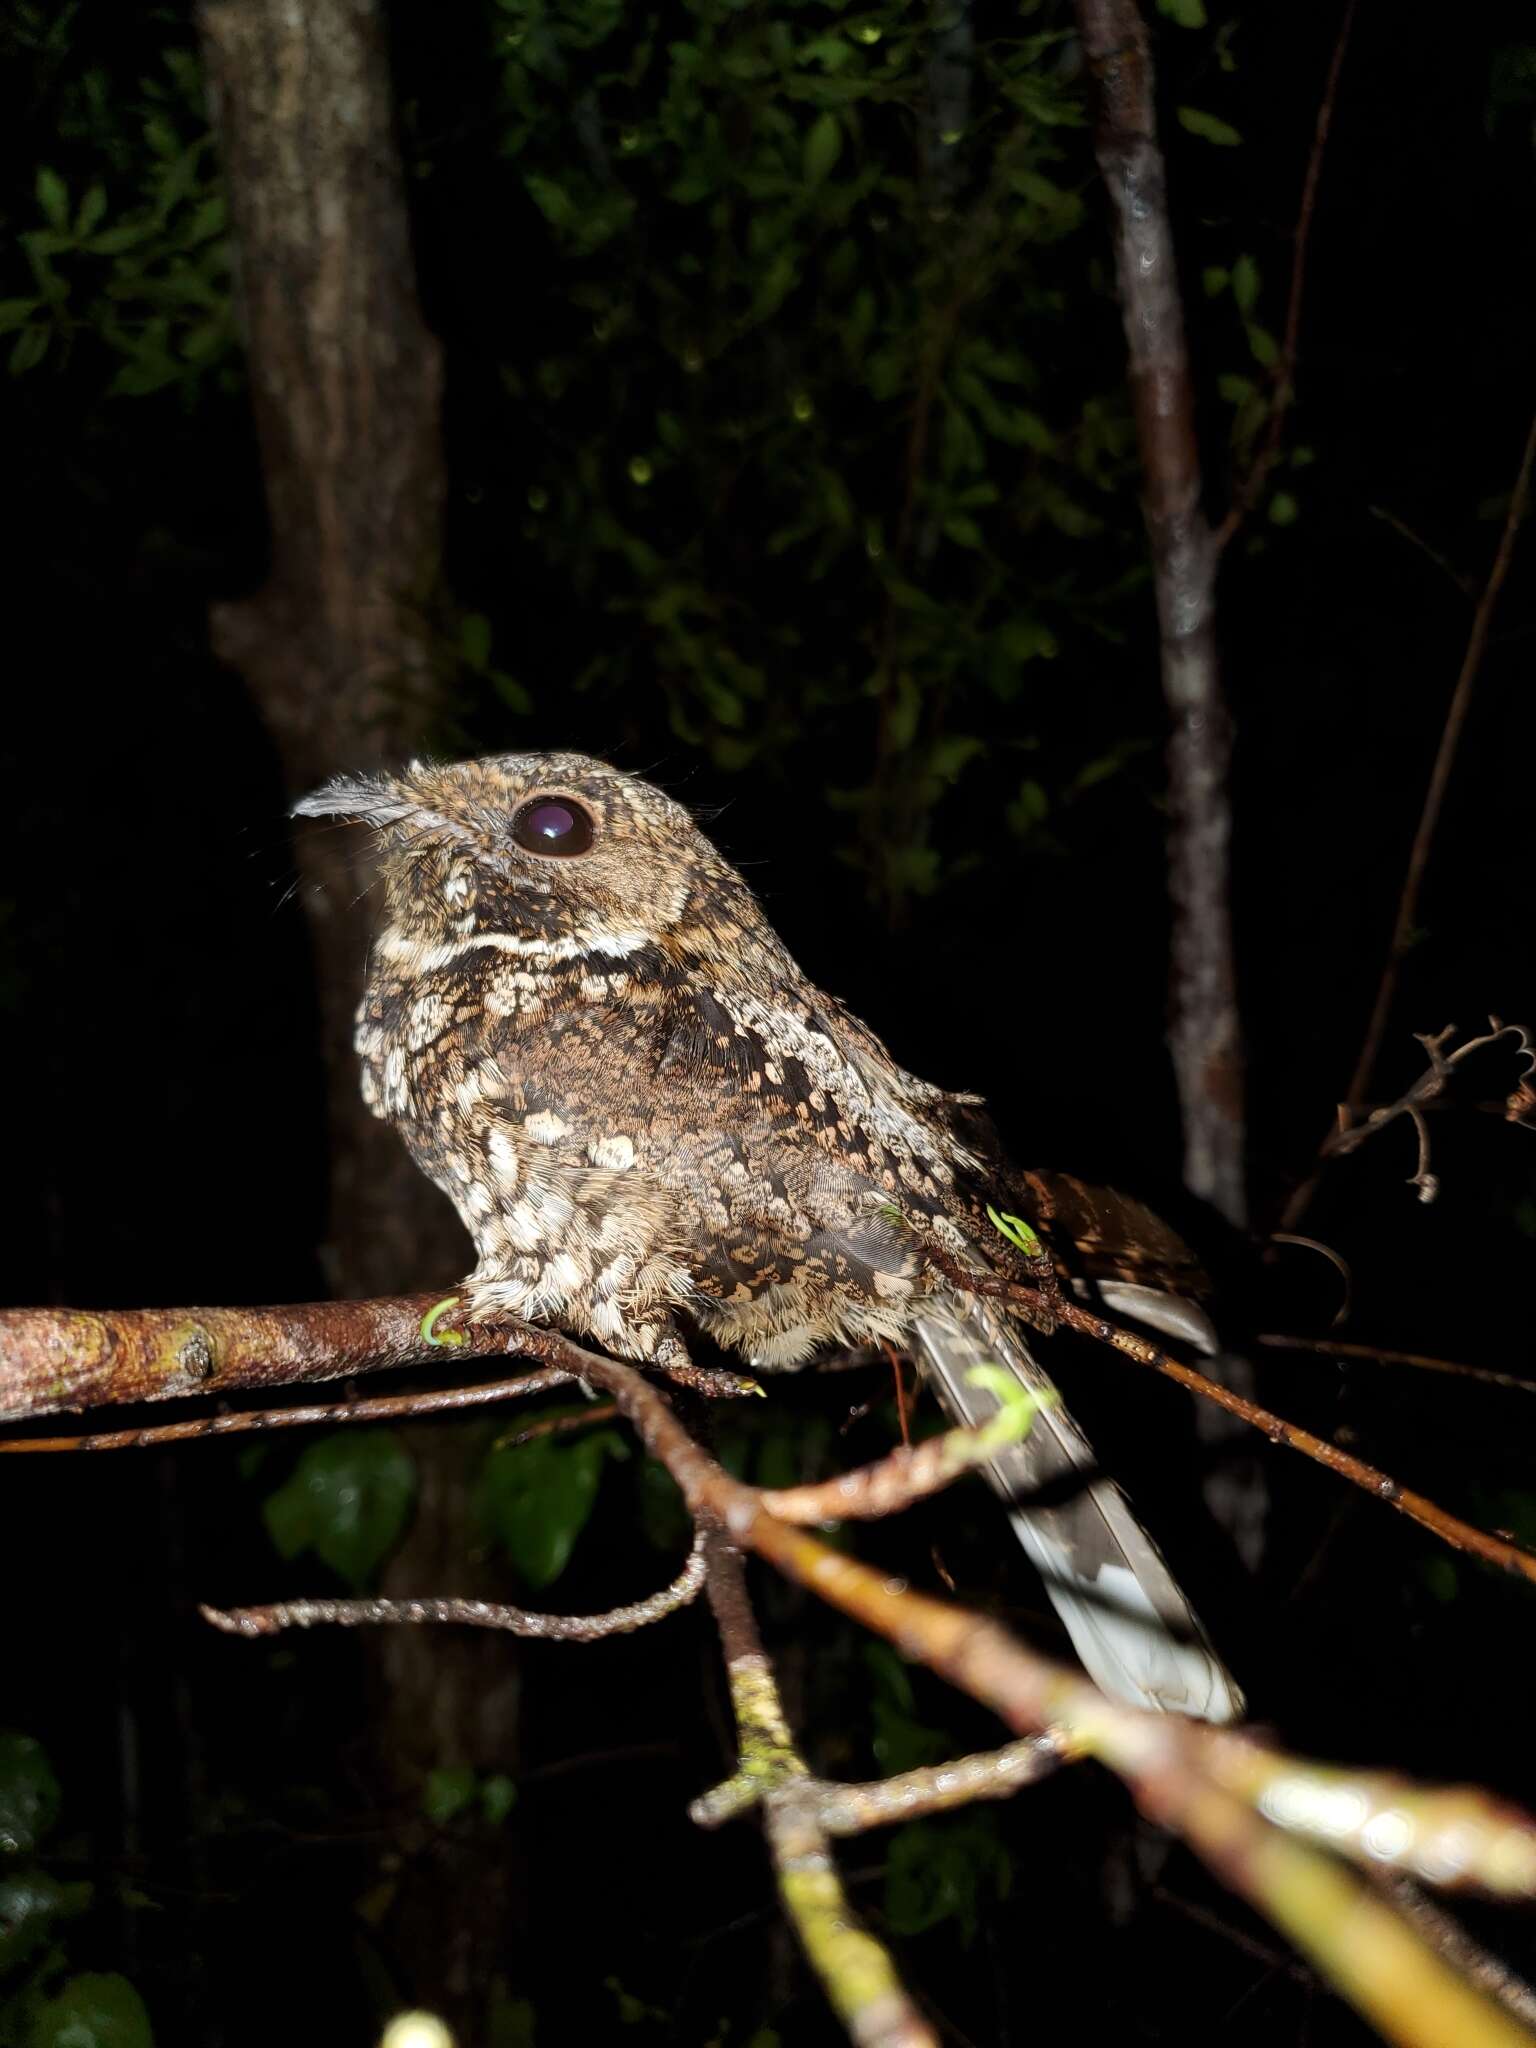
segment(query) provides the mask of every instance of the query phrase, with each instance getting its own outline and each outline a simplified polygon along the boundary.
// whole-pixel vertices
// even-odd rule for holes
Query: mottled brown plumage
[[[975,1264],[1008,1256],[986,1218],[987,1201],[1025,1208],[1048,1230],[1058,1212],[1077,1239],[1127,1238],[1126,1217],[1142,1218],[1145,1252],[1133,1278],[1156,1280],[1186,1255],[1145,1212],[1048,1176],[1007,1177],[973,1096],[946,1092],[903,1071],[867,1027],[803,976],[741,879],[679,805],[653,786],[580,754],[530,754],[411,769],[398,777],[339,782],[298,806],[305,814],[355,817],[380,832],[385,907],[356,1031],[368,1103],[401,1131],[419,1165],[453,1200],[479,1252],[468,1286],[472,1312],[550,1321],[628,1358],[659,1364],[680,1355],[689,1323],[766,1370],[796,1366],[827,1347],[884,1340],[915,1345],[958,1410],[975,1415],[978,1396],[964,1387],[964,1360],[1002,1353],[1030,1385],[1049,1385],[1007,1320],[989,1313],[984,1337],[953,1335],[975,1313],[924,1259],[925,1241]],[[1092,1456],[1063,1416],[1032,1433],[1034,1482],[1054,1434],[1059,1472]],[[1126,1560],[1123,1527],[1092,1566],[1144,1579],[1144,1563]],[[1089,1489],[1088,1517],[1135,1520],[1113,1488]],[[1177,1618],[1153,1601],[1162,1624],[1195,1628],[1174,1588]],[[1017,1498],[1021,1474],[998,1469],[1000,1483]],[[1089,1242],[1106,1271],[1117,1254]]]

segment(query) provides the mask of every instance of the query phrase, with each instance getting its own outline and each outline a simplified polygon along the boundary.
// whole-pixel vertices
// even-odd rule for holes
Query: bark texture
[[[436,692],[430,622],[439,565],[445,478],[440,422],[441,354],[418,303],[393,105],[383,0],[200,0],[199,29],[236,232],[254,414],[270,525],[269,577],[256,594],[214,609],[215,651],[246,678],[275,740],[294,796],[335,774],[399,763],[430,729]],[[469,1264],[468,1246],[451,1211],[360,1099],[351,1030],[369,941],[369,847],[353,830],[305,830],[294,848],[311,929],[327,1081],[331,1201],[325,1268],[333,1292],[352,1297],[452,1282]],[[442,1764],[515,1770],[517,1667],[505,1643],[457,1636],[428,1644],[403,1630],[384,1632],[368,1653],[381,1696],[373,1748],[382,1801],[418,1799],[420,1774]],[[408,1865],[391,1931],[402,1978],[471,2040],[484,2034],[487,1974],[496,1964],[511,1879],[503,1857],[465,1887],[445,1882],[434,1837]],[[408,1433],[421,1480],[416,1530],[383,1582],[396,1596],[504,1593],[489,1564],[470,1565],[473,1443],[417,1429]]]
[[[1153,563],[1160,633],[1162,685],[1170,719],[1170,888],[1173,910],[1170,1040],[1184,1126],[1184,1183],[1237,1227],[1245,1221],[1243,1070],[1230,921],[1229,722],[1220,682],[1215,631],[1215,587],[1219,550],[1203,509],[1194,399],[1156,117],[1149,39],[1136,0],[1078,0],[1077,15],[1097,94],[1095,151],[1114,214],[1115,259],[1144,477],[1144,511]]]
[[[239,283],[270,532],[269,577],[255,594],[213,609],[214,649],[246,678],[278,747],[288,787],[296,796],[333,773],[396,762],[421,742],[434,706],[429,610],[437,577],[445,483],[440,425],[441,355],[417,301],[381,4],[369,0],[203,0],[198,22],[239,250]],[[358,1296],[453,1277],[464,1261],[463,1240],[446,1209],[359,1100],[350,1030],[367,945],[366,846],[350,832],[304,832],[295,849],[311,925],[327,1069],[332,1171],[328,1277],[336,1293]]]

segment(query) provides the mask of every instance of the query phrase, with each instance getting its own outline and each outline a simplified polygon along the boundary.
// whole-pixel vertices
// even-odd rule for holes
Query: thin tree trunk
[[[422,742],[437,698],[429,616],[438,576],[445,480],[440,420],[441,354],[417,300],[381,0],[201,0],[198,21],[236,232],[253,405],[270,526],[269,577],[256,594],[214,609],[215,651],[245,677],[278,747],[290,793],[298,795],[335,773],[396,764]],[[331,1176],[326,1276],[337,1295],[360,1298],[410,1285],[448,1287],[469,1261],[469,1247],[450,1209],[361,1100],[351,1030],[368,948],[370,848],[356,832],[307,829],[294,846],[310,926],[326,1070]],[[364,1649],[382,1697],[371,1734],[381,1801],[419,1814],[424,1774],[444,1765],[516,1771],[518,1667],[509,1644],[456,1634],[429,1643],[404,1630],[384,1632]],[[483,2037],[489,1984],[504,1960],[514,1861],[505,1840],[449,1841],[428,1829],[404,1868],[389,1933],[393,1963],[409,1995],[446,2014],[466,2041]],[[384,1574],[388,1593],[481,1594],[505,1592],[486,1564],[471,1565],[473,1473],[479,1438],[409,1431],[421,1484],[413,1537]]]
[[[1097,87],[1096,155],[1115,215],[1115,256],[1144,476],[1144,509],[1153,563],[1160,633],[1162,684],[1171,722],[1169,879],[1173,911],[1170,1041],[1182,1113],[1185,1184],[1236,1227],[1246,1221],[1242,1055],[1230,920],[1229,722],[1220,683],[1215,638],[1215,584],[1219,553],[1204,511],[1193,392],[1156,120],[1150,48],[1137,0],[1077,0],[1077,14],[1089,66]]]
[[[246,678],[279,749],[289,789],[297,795],[332,773],[394,763],[422,739],[435,699],[427,617],[440,555],[444,470],[440,428],[441,356],[417,303],[379,0],[203,0],[198,21],[239,246],[239,277],[270,532],[270,575],[256,594],[213,610],[215,651]],[[454,1275],[464,1255],[446,1205],[420,1180],[394,1135],[367,1112],[358,1094],[350,1028],[367,947],[366,850],[351,832],[305,832],[295,847],[311,926],[328,1082],[332,1180],[327,1276],[337,1294],[363,1295]]]
[[[1170,719],[1168,872],[1172,912],[1169,1040],[1181,1111],[1184,1185],[1237,1229],[1247,1222],[1243,1060],[1230,908],[1230,725],[1218,667],[1214,603],[1220,550],[1205,513],[1193,390],[1157,122],[1149,39],[1137,0],[1077,0],[1077,16],[1096,93],[1095,150],[1114,216],[1115,260],[1143,472],[1143,504],[1156,590],[1163,691]],[[1226,1451],[1232,1462],[1213,1467],[1205,1483],[1206,1502],[1251,1570],[1261,1562],[1269,1485],[1258,1460],[1238,1450],[1231,1423],[1201,1406],[1196,1428],[1209,1449]],[[1257,1388],[1251,1361],[1228,1357],[1223,1376],[1251,1397]]]

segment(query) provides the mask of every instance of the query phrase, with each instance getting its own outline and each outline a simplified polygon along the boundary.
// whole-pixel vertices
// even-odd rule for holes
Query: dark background
[[[70,1964],[132,1976],[164,2042],[372,2041],[382,2012],[441,1990],[391,1915],[411,1874],[451,1893],[495,1861],[507,1886],[500,2015],[465,2040],[815,2041],[836,2036],[778,1924],[769,1870],[752,1828],[697,1835],[684,1804],[727,1765],[728,1723],[709,1626],[698,1614],[592,1649],[503,1645],[521,1678],[504,1767],[520,1797],[499,1831],[463,1814],[439,1827],[391,1784],[377,1757],[378,1673],[356,1639],[317,1634],[257,1648],[211,1636],[195,1604],[336,1589],[317,1559],[280,1560],[260,1516],[300,1445],[253,1464],[234,1447],[6,1463],[0,1481],[5,1588],[0,1721],[43,1739],[65,1792],[53,1863],[96,1884],[93,1911],[66,1932]],[[205,608],[261,576],[261,486],[239,377],[115,398],[85,336],[6,388],[9,661],[2,912],[8,1300],[88,1305],[302,1299],[319,1292],[326,1159],[308,949],[276,759],[239,678],[209,656]],[[819,649],[855,637],[835,588],[806,581],[798,650],[766,665],[791,727],[732,767],[585,592],[527,545],[517,504],[563,427],[508,400],[502,368],[562,348],[562,252],[513,188],[479,10],[395,10],[415,218],[424,307],[447,348],[450,499],[445,582],[532,696],[528,712],[461,676],[441,740],[452,752],[575,744],[651,774],[703,807],[800,959],[925,1076],[985,1092],[1016,1155],[1129,1187],[1175,1216],[1227,1277],[1236,1326],[1321,1330],[1337,1302],[1331,1269],[1297,1251],[1266,1270],[1180,1197],[1177,1113],[1166,1063],[1160,723],[1150,591],[1130,592],[1116,641],[1070,635],[988,728],[989,756],[924,815],[922,832],[958,871],[899,900],[847,847],[847,815],[822,794],[870,775],[868,712],[807,690]],[[1531,100],[1518,94],[1524,10],[1506,4],[1424,24],[1366,0],[1347,56],[1314,234],[1293,439],[1312,448],[1293,523],[1258,514],[1222,576],[1222,657],[1237,729],[1235,907],[1249,1063],[1255,1232],[1261,1240],[1326,1127],[1363,1032],[1429,767],[1530,416]],[[1075,1405],[1181,1566],[1267,1723],[1294,1749],[1482,1782],[1529,1802],[1527,1589],[1451,1558],[1421,1532],[1280,1451],[1263,1457],[1272,1502],[1261,1568],[1244,1574],[1201,1505],[1202,1452],[1182,1396],[1103,1359],[1060,1360]],[[894,1936],[908,1979],[949,2040],[983,2044],[1080,2025],[1119,2039],[1350,2043],[1366,2031],[1187,1857],[1136,1824],[1111,1781],[1072,1771],[951,1839],[954,1893],[931,1927]],[[1494,1055],[1432,1120],[1440,1200],[1418,1204],[1405,1125],[1333,1168],[1305,1224],[1353,1270],[1352,1337],[1527,1372],[1536,1172],[1530,1136],[1485,1113],[1514,1078]],[[1174,195],[1218,513],[1228,470],[1230,333],[1199,272],[1258,247],[1268,324],[1280,327],[1289,234],[1337,10],[1228,11],[1234,71],[1215,65],[1210,33],[1160,30]],[[1529,702],[1535,624],[1528,544],[1517,558],[1480,679],[1376,1087],[1389,1100],[1421,1068],[1411,1033],[1533,1013]],[[1536,1469],[1524,1395],[1407,1371],[1270,1354],[1265,1398],[1476,1520],[1532,1533]],[[86,63],[127,84],[191,32],[177,10],[78,7],[53,46],[20,15],[5,44],[7,229],[30,226],[35,165],[88,160],[90,135],[54,140],[69,79]],[[860,1775],[899,1678],[795,1594],[763,1585],[763,1613],[814,1761]],[[978,1488],[859,1541],[931,1585],[933,1544],[962,1589],[1056,1640]],[[667,1557],[634,1541],[637,1473],[617,1464],[550,1606],[601,1608],[660,1582]],[[1058,256],[1067,289],[1050,354],[1119,371],[1099,200],[1081,158],[1087,225]],[[874,1456],[888,1410],[832,1433],[883,1381],[796,1383],[755,1455]],[[1053,800],[1089,755],[1123,745],[1126,764],[1035,832],[1012,829],[1008,724],[1038,739],[1037,777]],[[918,1673],[897,1718],[974,1748],[996,1731]],[[738,592],[772,576],[757,498],[738,494],[721,521]],[[878,1834],[845,1850],[854,1896],[878,1926],[901,1918]],[[1179,128],[1171,107],[1216,103],[1244,141],[1218,149]],[[1485,1910],[1474,1919],[1498,1952],[1533,1965],[1528,1922]],[[1115,544],[1140,548],[1130,473],[1109,498]],[[611,633],[614,680],[576,690],[572,646],[601,663]]]

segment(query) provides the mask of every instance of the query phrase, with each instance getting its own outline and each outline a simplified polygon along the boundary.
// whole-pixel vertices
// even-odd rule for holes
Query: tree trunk
[[[395,763],[422,740],[435,696],[427,610],[437,579],[445,482],[440,426],[441,355],[419,312],[380,5],[377,0],[204,0],[198,20],[239,247],[239,279],[270,533],[269,579],[255,595],[213,609],[214,649],[246,678],[278,747],[289,788],[296,796],[332,774]],[[445,1204],[421,1181],[394,1135],[362,1105],[350,1035],[367,943],[366,849],[350,831],[303,833],[295,850],[311,925],[327,1075],[332,1183],[326,1277],[339,1295],[365,1295],[451,1278],[463,1264],[464,1245]]]
[[[440,425],[441,355],[416,299],[402,168],[395,135],[383,0],[201,0],[198,22],[236,233],[251,390],[270,528],[269,576],[257,593],[213,610],[214,649],[245,677],[278,747],[290,793],[298,795],[334,774],[395,764],[424,738],[437,698],[429,619],[439,568],[445,477]],[[310,925],[326,1072],[331,1186],[325,1265],[332,1292],[348,1297],[449,1284],[469,1263],[469,1246],[451,1210],[360,1098],[351,1029],[368,947],[370,848],[354,830],[307,829],[294,848]],[[518,1664],[505,1640],[405,1629],[374,1634],[367,1647],[381,1699],[373,1736],[381,1800],[419,1814],[424,1775],[438,1765],[515,1770]],[[467,2041],[483,2036],[488,1987],[504,1954],[512,1862],[505,1837],[467,1844],[416,1823],[407,1828],[408,1856],[389,1930],[392,1960],[410,1996],[445,2013]],[[504,1593],[472,1555],[471,1489],[478,1436],[410,1431],[422,1483],[413,1539],[385,1573],[386,1592]]]

